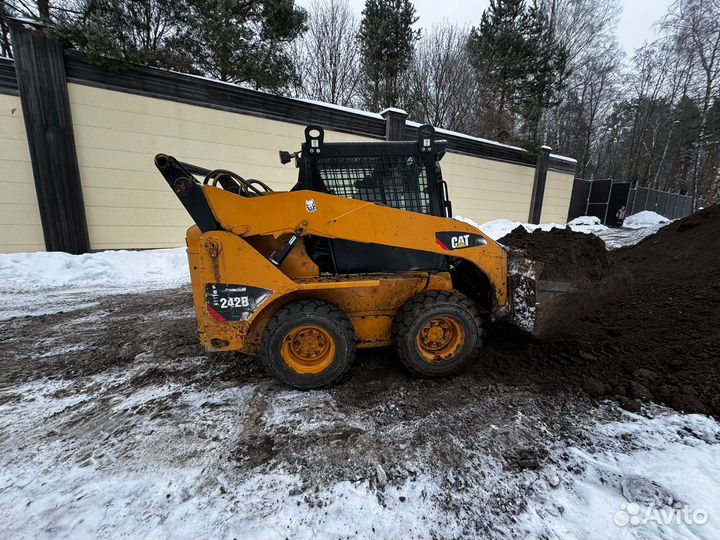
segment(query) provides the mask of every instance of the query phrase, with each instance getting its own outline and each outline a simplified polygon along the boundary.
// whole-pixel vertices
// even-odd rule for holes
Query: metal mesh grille
[[[427,172],[423,164],[416,157],[400,156],[368,156],[366,157],[333,157],[321,158],[317,161],[320,176],[328,192],[339,196],[384,204],[390,207],[428,214],[431,214],[430,198],[428,187]]]

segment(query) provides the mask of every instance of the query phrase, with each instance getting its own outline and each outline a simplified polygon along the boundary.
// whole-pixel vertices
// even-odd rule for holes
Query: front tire
[[[298,389],[315,389],[328,386],[341,380],[350,372],[355,354],[355,334],[352,324],[344,312],[335,305],[319,300],[302,300],[285,305],[271,319],[263,335],[261,355],[262,363],[269,374]]]
[[[412,373],[430,377],[448,375],[460,371],[473,359],[477,356],[482,343],[482,321],[473,303],[459,292],[427,291],[415,296],[406,302],[396,314],[393,324],[393,341],[396,352],[404,366]]]

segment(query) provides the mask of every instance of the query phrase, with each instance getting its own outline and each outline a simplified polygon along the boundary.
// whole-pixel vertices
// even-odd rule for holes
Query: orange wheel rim
[[[288,366],[296,372],[302,374],[317,374],[328,368],[334,360],[336,351],[335,342],[329,333],[319,326],[309,325],[298,327],[289,332],[285,338],[281,350],[281,356]]]
[[[463,347],[465,339],[465,334],[463,326],[454,319],[449,317],[437,317],[426,322],[420,329],[416,337],[419,352],[424,359],[429,362],[434,362],[447,360],[456,356]]]

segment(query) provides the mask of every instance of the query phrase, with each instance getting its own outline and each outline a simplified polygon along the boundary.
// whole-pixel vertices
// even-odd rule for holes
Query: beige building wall
[[[527,222],[534,177],[534,169],[530,167],[452,153],[448,153],[441,161],[443,178],[447,183],[454,214],[469,218],[480,224],[491,220],[503,218],[523,222]]]
[[[528,219],[535,171],[533,167],[525,166],[452,153],[448,153],[441,162],[444,179],[447,183],[454,214],[469,218],[479,224],[496,219],[508,219],[525,223]],[[540,223],[566,223],[574,176],[573,174],[550,170],[548,172]]]
[[[552,223],[565,224],[567,221],[569,206],[573,184],[574,176],[575,175],[552,170],[548,172],[541,216],[541,223]]]
[[[0,168],[2,176],[2,191],[0,195],[0,252],[19,252],[42,251],[45,247],[36,195],[29,152],[19,96],[0,94]]]
[[[68,84],[69,94],[91,245],[92,249],[146,248],[181,246],[191,220],[152,162],[155,154],[163,152],[192,163],[210,168],[227,168],[249,178],[259,178],[278,190],[288,189],[296,182],[297,170],[292,164],[280,165],[277,150],[297,151],[304,137],[304,126],[76,84]],[[442,162],[443,176],[448,184],[454,212],[480,223],[499,218],[527,222],[534,174],[534,168],[448,152]],[[0,163],[3,167],[3,196],[0,200],[0,252],[44,250],[44,245],[19,97],[0,95]],[[565,223],[573,179],[571,174],[549,171],[541,221]],[[326,141],[367,141],[371,139],[327,130]]]
[[[69,83],[69,94],[91,245],[93,249],[144,248],[178,246],[184,245],[185,231],[192,221],[153,164],[154,155],[161,152],[200,166],[230,169],[247,178],[258,178],[276,190],[288,190],[297,180],[297,170],[293,164],[280,165],[277,150],[298,151],[304,138],[304,126],[158,99]],[[367,138],[327,131],[325,136],[327,141],[372,140]]]

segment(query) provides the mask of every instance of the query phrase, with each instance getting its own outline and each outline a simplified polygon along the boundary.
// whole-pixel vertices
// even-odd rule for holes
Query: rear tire
[[[396,314],[392,330],[394,347],[403,365],[412,373],[427,376],[443,376],[458,372],[477,356],[482,343],[482,321],[473,303],[459,292],[427,291],[415,296],[406,302]]]
[[[336,383],[350,373],[356,350],[354,328],[344,312],[336,306],[327,302],[309,299],[290,303],[282,308],[273,316],[263,334],[261,353],[261,360],[267,372],[289,385],[299,389],[317,389]]]

